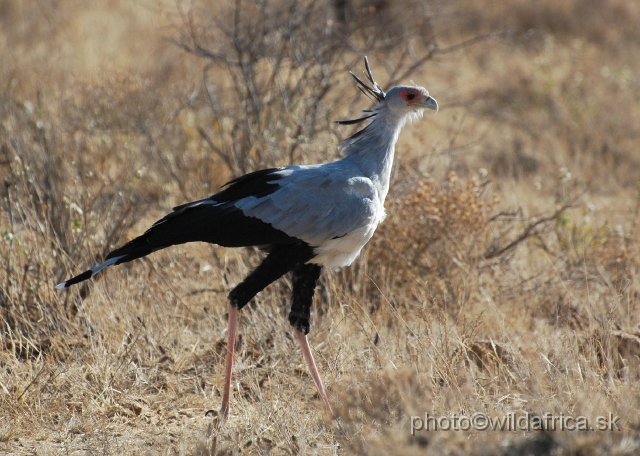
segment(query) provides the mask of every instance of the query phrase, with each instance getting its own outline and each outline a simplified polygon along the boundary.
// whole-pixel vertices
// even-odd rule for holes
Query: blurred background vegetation
[[[243,314],[231,421],[217,437],[216,452],[258,454],[634,454],[638,452],[640,348],[638,213],[640,209],[640,3],[634,0],[446,1],[330,0],[195,1],[56,0],[0,0],[0,321],[0,452],[17,453],[193,454],[206,451],[204,411],[219,406],[225,343],[225,293],[258,262],[257,254],[202,245],[180,246],[102,273],[95,281],[65,293],[52,290],[57,282],[98,262],[114,247],[134,237],[176,205],[209,195],[238,174],[269,166],[339,159],[338,142],[353,131],[331,121],[352,117],[371,104],[354,89],[348,70],[361,75],[363,55],[368,55],[374,75],[383,88],[413,81],[428,88],[442,108],[402,131],[385,220],[355,265],[335,273],[324,272],[316,298],[310,338],[343,428],[338,430],[323,412],[286,324],[288,281],[266,289]],[[611,412],[621,417],[622,431],[585,433],[409,432],[410,415],[434,416],[481,412],[498,417],[510,412],[597,417]]]

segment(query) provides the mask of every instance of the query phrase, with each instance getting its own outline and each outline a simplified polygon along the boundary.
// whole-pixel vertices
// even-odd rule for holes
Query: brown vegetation
[[[6,2],[0,2],[0,202],[0,453],[194,454],[206,450],[207,409],[219,407],[225,349],[225,293],[256,264],[258,254],[201,245],[179,246],[104,272],[88,285],[63,292],[52,290],[57,282],[95,263],[111,249],[138,234],[175,205],[210,194],[235,175],[265,166],[326,161],[339,157],[335,145],[350,131],[333,123],[369,106],[353,89],[347,70],[359,71],[365,52],[382,87],[412,80],[428,88],[442,108],[403,131],[385,221],[354,266],[323,274],[316,296],[310,340],[342,428],[326,417],[286,321],[287,280],[272,285],[242,312],[231,418],[216,440],[218,454],[635,454],[640,443],[640,325],[639,270],[640,150],[640,6],[635,0],[584,0],[408,2],[204,2],[144,5],[122,1]],[[620,417],[621,431],[599,432],[420,431],[410,435],[410,416],[526,413],[595,417],[612,413]]]

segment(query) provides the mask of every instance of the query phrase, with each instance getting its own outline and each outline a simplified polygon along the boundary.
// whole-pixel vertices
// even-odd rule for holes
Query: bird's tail
[[[158,221],[148,230],[143,234],[109,253],[105,261],[82,273],[55,286],[56,289],[63,289],[91,278],[104,268],[108,266],[122,264],[148,255],[158,250],[174,245],[201,240],[206,240],[200,233],[207,231],[198,228],[203,224],[210,221],[207,217],[203,217],[196,202],[179,208]]]
[[[74,277],[55,286],[56,289],[60,289],[67,288],[73,285],[89,279],[96,274],[105,267],[109,266],[119,261],[122,257],[120,256],[111,258],[104,262]]]
[[[57,285],[56,289],[62,289],[89,279],[105,267],[125,263],[148,255],[156,251],[175,245],[200,241],[227,247],[265,246],[276,244],[286,244],[300,242],[271,225],[253,217],[246,216],[232,204],[223,204],[207,199],[180,206],[157,222],[143,234],[108,254],[105,261],[75,277]]]

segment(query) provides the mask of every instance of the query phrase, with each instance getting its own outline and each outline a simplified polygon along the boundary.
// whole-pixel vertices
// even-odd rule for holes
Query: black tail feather
[[[88,270],[68,280],[57,285],[55,288],[59,289],[66,288],[70,287],[70,286],[84,281],[87,280],[93,276],[93,274],[92,270]]]

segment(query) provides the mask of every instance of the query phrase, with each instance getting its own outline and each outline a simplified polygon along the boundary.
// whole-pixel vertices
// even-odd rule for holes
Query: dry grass
[[[147,6],[123,1],[8,2],[0,2],[0,175],[2,179],[0,225],[0,454],[194,454],[205,451],[206,409],[219,408],[225,347],[225,293],[259,261],[258,254],[201,245],[180,246],[105,272],[87,286],[65,293],[52,290],[56,282],[90,265],[116,245],[138,234],[174,205],[209,194],[239,171],[292,161],[309,163],[336,158],[335,144],[348,131],[329,123],[367,105],[353,90],[345,69],[360,70],[360,52],[367,52],[382,85],[397,78],[427,86],[443,109],[402,132],[385,222],[355,264],[336,273],[324,272],[316,297],[310,339],[343,429],[326,417],[285,319],[289,289],[287,279],[270,287],[242,312],[231,419],[217,437],[218,454],[636,454],[640,445],[640,328],[639,142],[640,94],[640,9],[634,0],[599,2],[591,0],[420,3],[352,2],[332,21],[341,39],[314,44],[325,30],[324,2],[298,11],[274,0],[269,11],[254,6],[235,23],[242,45],[234,50],[215,30],[216,17],[234,18],[226,6],[174,4]],[[619,415],[622,430],[611,432],[553,432],[447,431],[410,433],[410,416],[484,413],[497,418],[509,414]],[[501,35],[456,48],[448,47],[489,33]],[[274,82],[264,77],[277,61],[281,78]],[[252,94],[233,82],[240,76],[253,86]],[[234,65],[233,52],[257,66]],[[229,52],[209,59],[201,49]],[[278,29],[284,15],[297,27]],[[186,51],[163,39],[168,36],[180,40]],[[299,86],[302,72],[316,83]],[[295,43],[277,60],[282,43]],[[286,103],[270,92],[275,82]],[[266,13],[256,28],[255,15]],[[243,110],[254,118],[239,120]]]

